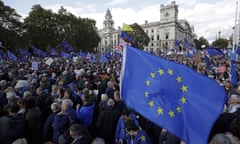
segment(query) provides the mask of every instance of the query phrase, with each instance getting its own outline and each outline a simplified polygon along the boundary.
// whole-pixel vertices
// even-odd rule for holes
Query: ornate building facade
[[[185,20],[179,20],[178,17],[178,6],[175,1],[172,1],[171,4],[166,5],[165,7],[162,3],[162,5],[160,5],[160,21],[148,23],[146,20],[144,24],[141,25],[141,26],[150,39],[150,41],[148,45],[143,48],[147,51],[152,51],[156,52],[160,50],[163,52],[166,52],[173,49],[177,49],[179,48],[175,46],[175,41],[183,42],[184,37],[185,38],[190,42],[188,43],[193,44],[193,40],[196,35],[194,33],[194,28]],[[105,16],[104,24],[104,28],[99,31],[99,34],[101,38],[101,42],[99,44],[99,48],[104,51],[112,49],[114,45],[118,45],[119,43],[119,38],[121,30],[120,28],[116,29],[114,29],[114,21],[112,20],[112,16],[110,10],[108,9]]]

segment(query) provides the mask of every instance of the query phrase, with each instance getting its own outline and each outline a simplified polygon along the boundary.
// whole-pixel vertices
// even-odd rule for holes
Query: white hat
[[[15,88],[29,87],[30,85],[28,81],[26,80],[18,80],[17,85],[16,83]]]
[[[6,98],[8,99],[12,99],[17,97],[15,91],[10,91],[6,93]]]

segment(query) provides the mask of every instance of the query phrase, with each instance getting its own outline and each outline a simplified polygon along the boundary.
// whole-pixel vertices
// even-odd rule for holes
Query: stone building
[[[178,41],[183,43],[183,39],[186,38],[189,42],[190,43],[194,45],[193,42],[194,37],[197,37],[194,33],[194,27],[190,25],[188,21],[186,20],[178,19],[178,6],[174,0],[170,4],[166,5],[161,4],[160,7],[160,21],[154,22],[150,22],[150,23],[146,20],[144,24],[141,25],[146,34],[149,36],[150,40],[149,44],[143,48],[147,51],[152,51],[156,52],[160,50],[162,51],[160,52],[166,52],[170,50],[179,50],[179,48],[175,46],[175,42]],[[101,42],[99,44],[99,48],[101,48],[101,50],[110,50],[112,49],[114,45],[118,45],[119,43],[119,38],[121,30],[120,28],[116,29],[114,29],[114,23],[110,10],[108,9],[105,16],[104,24],[104,28],[99,31],[99,34],[101,38]]]

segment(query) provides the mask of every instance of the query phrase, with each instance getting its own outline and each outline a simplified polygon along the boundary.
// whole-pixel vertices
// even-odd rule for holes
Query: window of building
[[[153,28],[152,31],[151,29],[152,33],[154,32]]]
[[[154,36],[151,36],[151,40],[153,41],[154,40]]]
[[[151,45],[152,46],[154,46],[153,42]]]
[[[157,36],[157,40],[159,40],[160,39],[158,34]]]
[[[169,34],[167,33],[166,32],[165,39],[167,40],[169,38]]]

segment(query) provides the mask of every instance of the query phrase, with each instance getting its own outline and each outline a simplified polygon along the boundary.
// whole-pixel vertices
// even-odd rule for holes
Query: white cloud
[[[224,37],[228,37],[230,36],[232,32],[232,28],[234,24],[235,12],[235,2],[233,1],[226,0],[222,0],[212,4],[202,3],[198,3],[194,5],[195,6],[190,9],[191,8],[185,8],[179,7],[179,18],[186,19],[190,22],[189,23],[195,27],[195,33],[199,36],[203,36],[209,40],[211,41],[215,39],[219,31],[221,31],[221,36]]]
[[[219,31],[221,31],[221,37],[229,37],[232,33],[232,28],[234,24],[235,12],[236,4],[235,6],[235,1],[223,0],[213,3],[197,2],[197,0],[193,0],[190,2],[187,0],[177,0],[176,3],[179,9],[179,19],[185,19],[195,28],[195,32],[199,37],[203,36],[211,41],[215,39]],[[110,8],[116,28],[124,23],[130,24],[134,23],[143,24],[146,19],[149,22],[160,21],[160,4],[150,5],[138,10],[134,10],[133,8]],[[87,4],[77,3],[76,7],[64,6],[67,10],[78,16],[84,17],[88,17],[96,20],[98,29],[103,28],[103,22],[106,11],[97,12],[97,7],[95,4],[91,4],[85,5]],[[52,11],[57,11],[62,5],[59,4],[55,5],[46,7],[54,10]],[[113,0],[112,3],[118,3],[127,2],[127,0]],[[169,4],[170,2],[166,3]]]
[[[111,6],[121,4],[127,3],[129,0],[112,0],[111,2],[107,3],[106,2],[106,6]]]

